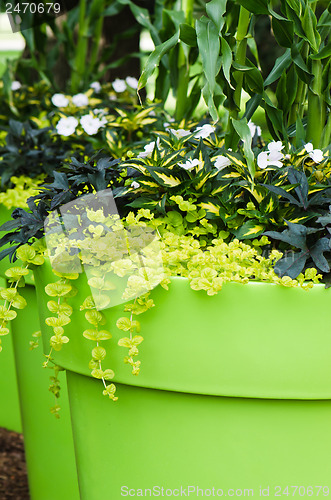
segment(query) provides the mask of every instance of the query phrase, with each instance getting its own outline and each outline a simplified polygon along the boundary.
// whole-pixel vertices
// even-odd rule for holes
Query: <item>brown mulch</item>
[[[27,476],[24,450],[23,435],[0,428],[0,500],[29,500],[30,498],[28,488]]]

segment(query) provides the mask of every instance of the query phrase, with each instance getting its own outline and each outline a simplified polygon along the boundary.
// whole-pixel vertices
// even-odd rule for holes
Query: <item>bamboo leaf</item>
[[[247,124],[246,119],[237,120],[232,118],[232,122],[235,129],[237,133],[242,140],[244,145],[244,149],[245,157],[247,161],[248,169],[251,175],[252,179],[254,179],[255,171],[255,159],[254,154],[251,148],[252,138],[250,130]]]
[[[300,0],[287,0],[287,3],[291,9],[293,9],[298,16],[300,17],[302,13],[302,6]]]
[[[268,1],[266,0],[238,0],[238,4],[239,3],[245,8],[249,11],[255,14],[268,14]]]
[[[288,69],[292,62],[291,54],[291,50],[287,49],[283,55],[277,58],[275,64],[273,68],[264,82],[264,86],[265,88],[275,82],[281,76],[284,71]]]
[[[329,41],[329,43],[325,46],[316,54],[310,56],[310,58],[314,60],[318,60],[331,57],[331,41]]]
[[[221,42],[222,64],[222,69],[225,77],[231,88],[234,89],[234,88],[231,83],[230,72],[231,67],[233,60],[232,50],[231,49],[227,41],[223,38],[221,38]]]
[[[217,28],[219,33],[220,34],[225,22],[224,15],[226,11],[227,4],[227,0],[212,0],[206,4],[206,11],[209,17],[213,22]]]
[[[142,89],[146,84],[148,80],[158,66],[162,57],[172,48],[178,43],[179,39],[179,29],[172,37],[156,47],[154,51],[150,55],[148,58],[142,73],[139,79],[138,86],[138,90]]]
[[[218,30],[213,21],[209,20],[204,16],[196,21],[196,29],[198,46],[202,62],[204,72],[207,82],[203,89],[203,95],[206,103],[209,108],[212,117],[215,122],[218,118],[218,113],[214,102],[214,98],[216,87],[216,77],[218,74],[220,69],[218,61],[220,50],[220,43]]]
[[[293,43],[293,35],[294,31],[293,26],[293,22],[289,20],[279,19],[272,17],[272,27],[275,37],[277,41],[281,46],[290,48]]]
[[[305,33],[307,39],[312,48],[317,52],[319,47],[320,41],[320,37],[316,29],[317,24],[317,20],[315,15],[313,11],[309,5],[307,5],[304,10],[304,13],[302,17],[302,27]]]
[[[187,24],[180,24],[180,40],[184,42],[186,44],[192,47],[196,47],[197,45],[197,38],[195,29],[191,26]]]

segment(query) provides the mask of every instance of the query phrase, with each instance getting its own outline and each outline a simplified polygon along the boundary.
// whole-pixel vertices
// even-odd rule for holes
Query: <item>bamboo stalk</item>
[[[239,138],[233,127],[231,119],[232,118],[238,119],[239,112],[240,112],[242,91],[244,75],[243,72],[238,71],[236,74],[236,87],[233,94],[233,98],[236,105],[237,109],[229,111],[229,114],[227,126],[227,133],[225,139],[226,147],[236,148]],[[236,62],[241,65],[245,65],[247,49],[247,37],[246,39],[251,18],[251,13],[242,6],[241,6],[239,15],[238,26],[236,37],[237,43],[237,49],[235,57]]]
[[[322,64],[320,60],[314,60],[312,63],[312,73],[314,77],[311,87],[308,90],[308,116],[306,140],[313,143],[315,148],[319,147],[322,140],[322,135],[326,117],[326,110],[322,95]]]
[[[178,51],[178,60],[177,64],[178,72],[178,83],[177,87],[176,100],[175,119],[180,122],[184,117],[187,109],[189,77],[189,66],[187,63],[184,48],[182,42],[179,42]],[[193,16],[193,12],[194,0],[182,0],[182,4],[181,7],[185,14],[185,19],[187,24],[194,26]]]
[[[93,43],[92,47],[91,52],[88,71],[89,74],[93,72],[98,59],[99,47],[102,35],[102,32],[104,21],[103,11],[105,10],[105,0],[103,0],[100,5],[98,21],[96,22],[94,32],[92,39]]]
[[[86,69],[86,64],[88,44],[86,29],[87,22],[86,19],[86,14],[87,0],[80,0],[79,14],[78,35],[76,51],[76,55],[74,61],[72,74],[71,81],[71,89],[72,93],[78,92],[84,73]]]

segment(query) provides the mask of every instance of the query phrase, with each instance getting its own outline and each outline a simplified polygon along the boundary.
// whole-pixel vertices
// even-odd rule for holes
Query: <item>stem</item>
[[[87,50],[88,46],[87,41],[87,35],[86,33],[87,29],[86,12],[87,0],[80,0],[79,15],[79,20],[78,37],[77,42],[76,51],[71,79],[71,92],[76,94],[79,89],[83,75],[84,75],[87,55]]]
[[[312,74],[315,75],[311,86],[308,90],[308,117],[306,140],[312,142],[315,148],[319,147],[322,139],[323,129],[325,124],[326,114],[325,104],[321,95],[322,93],[322,64],[320,60],[314,60],[312,63]]]
[[[187,111],[188,97],[188,87],[190,79],[189,76],[189,66],[187,63],[187,59],[189,51],[187,47],[187,54],[185,54],[185,50],[182,42],[179,42],[178,53],[178,61],[177,65],[178,71],[178,80],[176,96],[176,100],[175,119],[180,122],[184,117]],[[185,19],[187,24],[194,26],[193,13],[194,0],[182,0],[181,7],[185,14]]]
[[[289,114],[288,125],[289,126],[294,123],[295,123],[298,117],[302,119],[304,114],[304,110],[306,97],[306,90],[307,84],[303,80],[299,79],[298,81],[297,92],[295,99],[293,103]],[[308,42],[305,42],[303,48],[302,52],[302,56],[305,62],[307,62],[309,51],[309,46]]]
[[[326,125],[325,126],[322,137],[322,142],[321,147],[324,148],[328,147],[330,145],[331,141],[331,114],[329,113]]]
[[[188,92],[189,76],[189,67],[187,64],[183,46],[182,46],[181,41],[178,48],[178,83],[176,97],[176,102],[175,117],[176,121],[180,122],[184,117],[186,113],[187,109]]]
[[[246,36],[248,31],[250,20],[250,12],[243,7],[241,7],[239,16],[239,20],[237,34],[237,40],[238,46],[235,59],[238,64],[243,65],[245,64],[246,60],[247,44],[247,40]],[[234,100],[239,110],[240,110],[241,102],[242,87],[243,85],[244,74],[241,70],[240,72],[236,73],[236,82],[237,84],[234,93]],[[237,118],[239,111],[235,111],[236,115],[235,118]]]
[[[182,0],[182,10],[184,11],[185,15],[186,23],[194,27],[193,13],[194,1],[195,0]]]
[[[237,119],[241,108],[241,99],[244,75],[242,71],[235,72],[236,86],[233,95],[233,99],[238,109],[230,110],[228,120],[227,128],[228,132],[225,139],[226,146],[229,147],[236,148],[239,138],[232,124],[231,118]],[[246,38],[250,22],[251,16],[250,12],[241,5],[239,16],[238,26],[236,38],[237,42],[237,47],[235,59],[236,62],[241,65],[245,65],[247,49],[247,38]]]
[[[93,43],[91,51],[91,53],[89,65],[88,74],[92,73],[97,62],[99,49],[99,46],[102,35],[102,31],[103,27],[104,19],[103,13],[105,9],[105,0],[103,0],[101,4],[101,7],[99,11],[99,17],[97,22],[96,23],[94,33],[92,37]]]

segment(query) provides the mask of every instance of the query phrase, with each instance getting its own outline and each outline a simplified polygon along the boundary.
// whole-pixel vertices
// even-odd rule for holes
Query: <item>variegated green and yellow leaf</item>
[[[208,212],[212,213],[216,215],[219,215],[220,207],[216,205],[211,202],[200,202],[198,206],[202,208]]]
[[[155,180],[160,182],[163,186],[174,187],[180,185],[182,181],[178,178],[172,175],[162,172],[150,169],[148,169],[151,175]]]
[[[247,165],[242,161],[235,156],[230,153],[227,152],[226,155],[231,161],[234,165],[243,169],[248,169]]]
[[[241,174],[240,174],[236,172],[230,172],[230,173],[222,175],[222,179],[230,179],[235,178],[242,177]]]
[[[211,192],[212,197],[213,196],[220,193],[229,186],[227,185],[222,185],[218,187]]]
[[[254,238],[261,234],[265,229],[265,226],[261,224],[258,224],[252,220],[250,220],[241,225],[235,232],[234,230],[234,235],[240,240],[245,239],[249,239]]]

